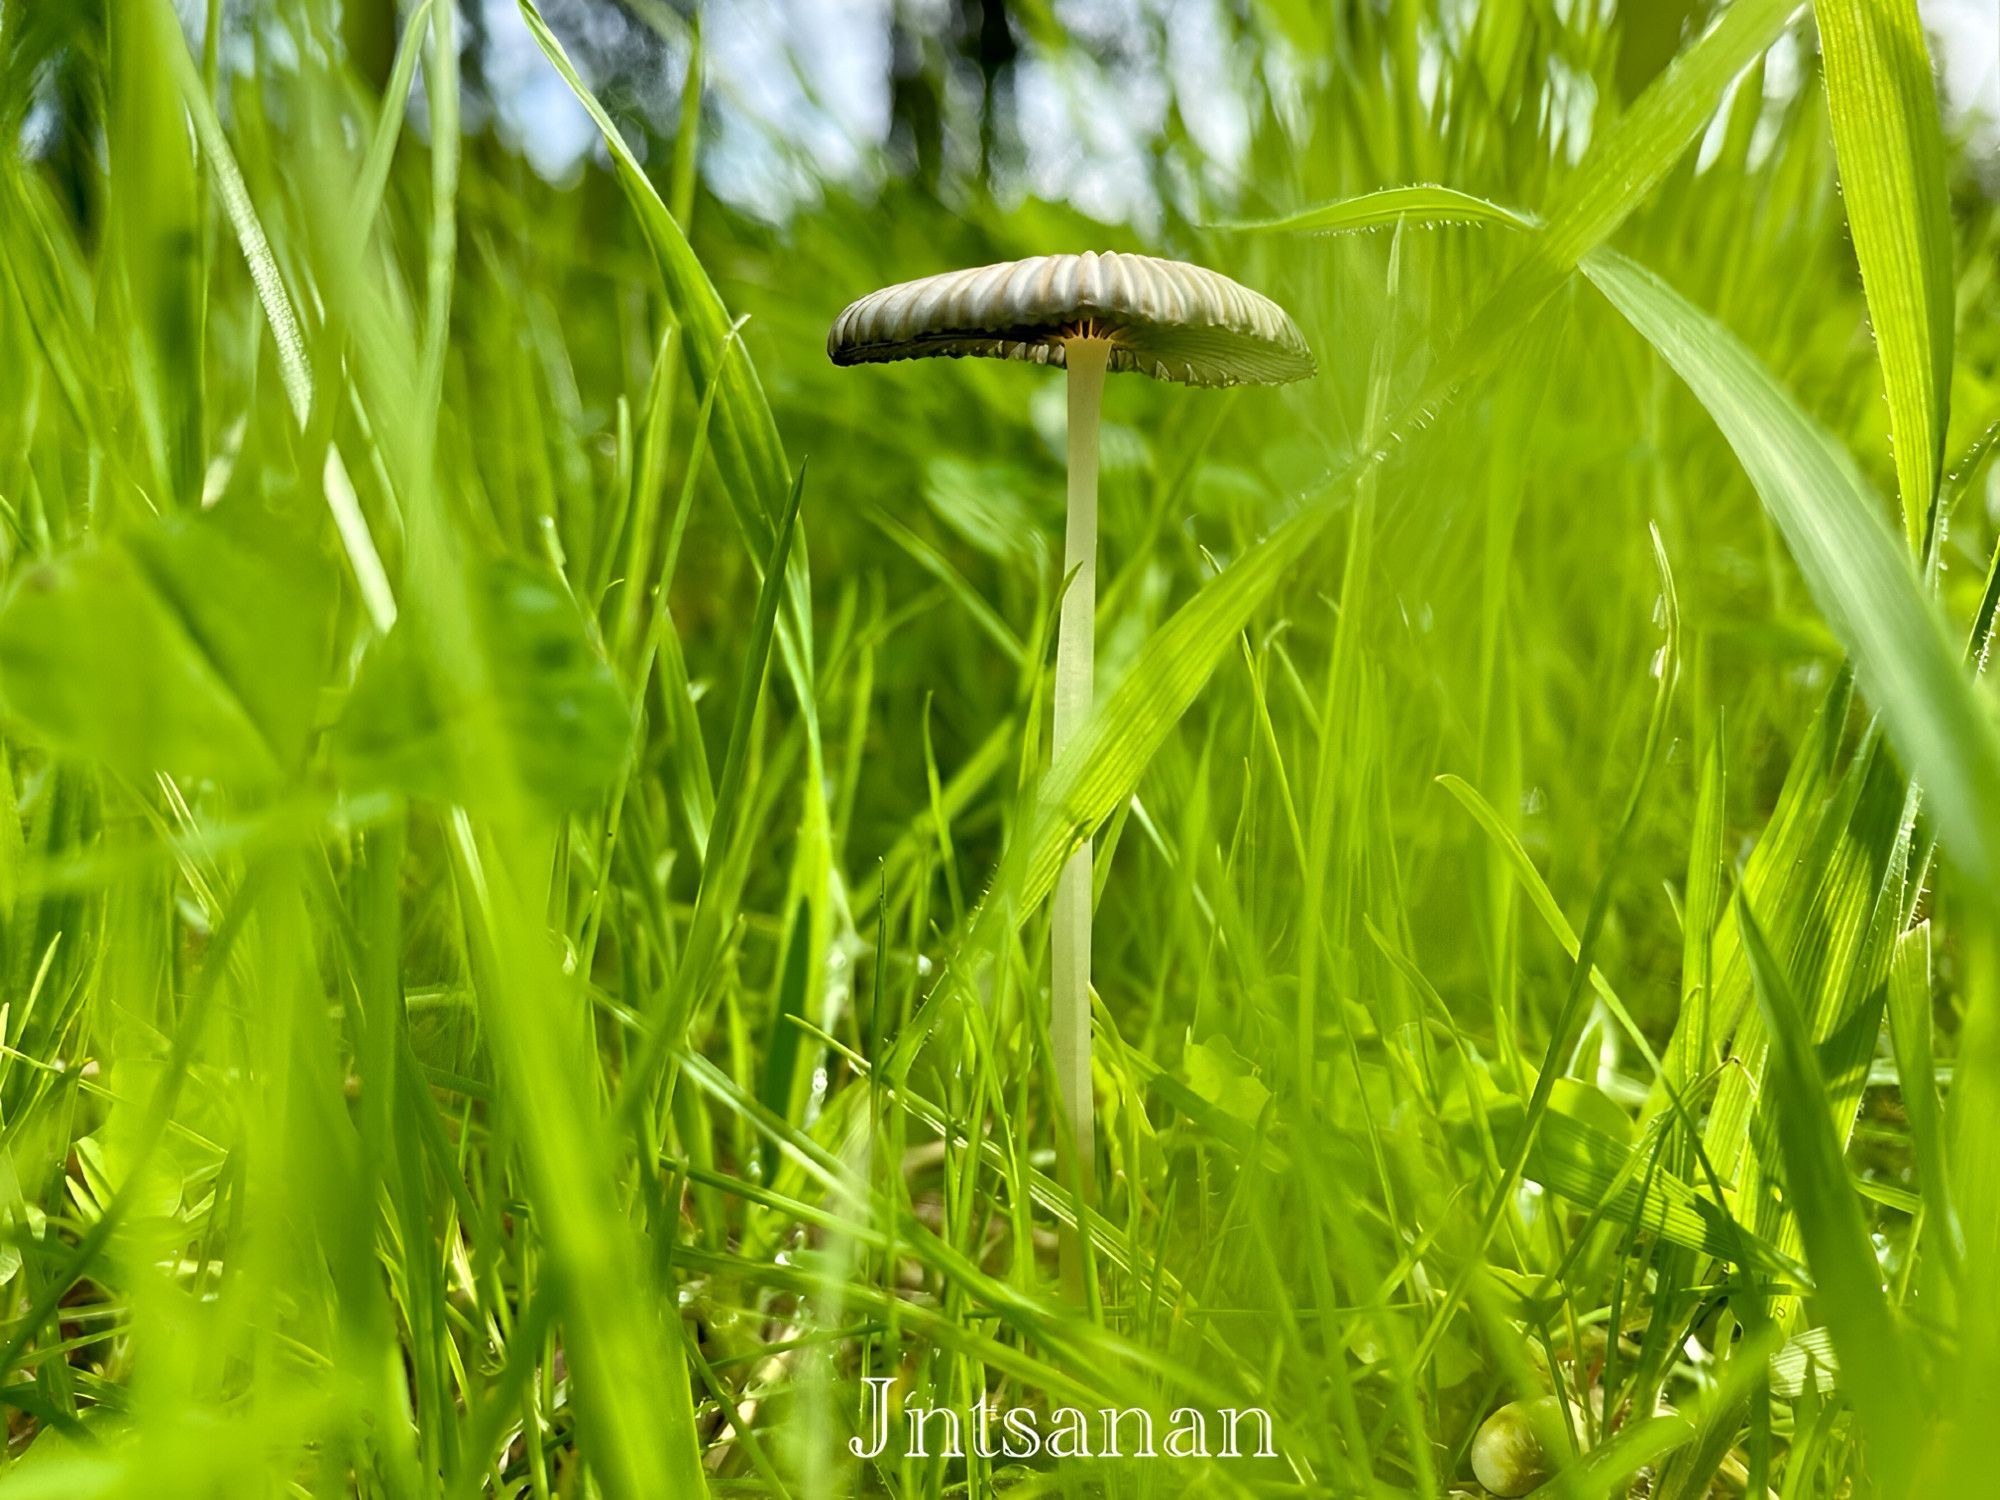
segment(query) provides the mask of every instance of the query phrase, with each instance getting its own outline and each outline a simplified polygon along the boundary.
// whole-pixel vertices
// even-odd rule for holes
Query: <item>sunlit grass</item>
[[[2000,1359],[1999,743],[1983,667],[1996,603],[1989,447],[2000,410],[1995,219],[1941,131],[1913,9],[1901,0],[1823,0],[1826,72],[1766,67],[1774,41],[1811,62],[1817,33],[1782,0],[1740,0],[1650,65],[1596,11],[1258,8],[1242,56],[1285,59],[1294,95],[1232,72],[1252,129],[1226,202],[1185,129],[1161,141],[1156,237],[1041,202],[830,185],[780,233],[733,214],[695,178],[696,88],[675,149],[640,158],[531,4],[522,17],[607,144],[577,183],[550,185],[461,119],[456,17],[417,6],[376,83],[351,69],[327,6],[260,13],[255,67],[224,67],[160,0],[99,16],[1,6],[0,364],[0,1402],[0,1495],[1474,1494],[1473,1438],[1496,1408],[1530,1402],[1555,1495],[1981,1494]],[[1218,268],[1297,312],[1323,374],[1288,390],[1104,392],[1096,717],[1050,762],[1065,438],[1060,386],[992,361],[833,371],[826,326],[861,291],[950,267],[1083,248],[1157,250]],[[873,1376],[909,1405],[1022,1409],[1269,1410],[1275,1457],[1103,1460],[850,1453]],[[1049,1030],[1048,898],[1080,838],[1094,837],[1096,1195],[1082,1298],[1060,1285],[1056,1245],[1076,1228]],[[23,119],[55,87],[100,134],[30,152]]]

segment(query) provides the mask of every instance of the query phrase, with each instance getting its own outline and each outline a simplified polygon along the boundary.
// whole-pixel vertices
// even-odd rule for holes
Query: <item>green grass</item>
[[[1144,234],[980,180],[823,182],[777,227],[735,211],[695,88],[650,148],[591,88],[561,7],[521,18],[606,143],[573,182],[548,184],[485,126],[451,7],[412,6],[378,66],[329,4],[265,6],[214,49],[163,0],[69,7],[3,0],[0,43],[0,1496],[1472,1495],[1471,1439],[1496,1406],[1552,1394],[1577,1417],[1551,1496],[1985,1494],[2000,1365],[2000,736],[1983,670],[2000,587],[1990,445],[2000,417],[2000,217],[1942,122],[1911,0],[1740,0],[1676,38],[1585,6],[1263,4],[1233,18],[1213,77],[1250,123],[1242,162],[1212,162],[1170,111],[1152,157],[1162,215]],[[1085,247],[1174,253],[1242,279],[1297,314],[1323,373],[1289,389],[1196,393],[1120,378],[1105,393],[1097,717],[1052,765],[1047,741],[1063,490],[1060,380],[994,361],[834,370],[825,329],[853,295],[958,265]],[[1270,1409],[1277,1458],[1100,1462],[850,1458],[867,1376],[915,1404]],[[1049,1044],[1047,901],[1081,838],[1095,839],[1097,1196],[1082,1300],[1060,1288],[1056,1245],[1076,1224]],[[1082,88],[1086,41],[1022,6],[1022,44]]]

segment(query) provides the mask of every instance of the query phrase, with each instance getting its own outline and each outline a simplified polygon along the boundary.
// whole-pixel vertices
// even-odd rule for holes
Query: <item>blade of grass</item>
[[[1905,1338],[1890,1309],[1872,1244],[1827,1111],[1827,1094],[1809,1034],[1780,967],[1747,905],[1739,901],[1738,918],[1758,1000],[1771,1038],[1771,1087],[1786,1175],[1786,1199],[1798,1220],[1818,1289],[1814,1303],[1832,1329],[1847,1388],[1875,1454],[1874,1471],[1889,1485],[1912,1483],[1927,1421],[1925,1400]]]
[[[1932,69],[1916,0],[1814,0],[1823,53],[1825,85],[1846,210],[1887,390],[1892,447],[1907,539],[1913,557],[1924,556],[1943,469],[1953,355],[1952,231],[1946,194],[1945,149]]]
[[[289,293],[224,130],[168,0],[144,0],[157,19],[160,52],[178,84],[219,197],[234,230],[273,336],[287,398],[301,429],[310,422],[313,384],[303,333]],[[377,630],[385,635],[398,618],[395,596],[366,520],[346,479],[338,447],[329,447],[326,460],[329,482],[323,488],[358,588]]]
[[[737,831],[745,815],[745,782],[759,704],[763,700],[780,599],[803,491],[805,471],[800,467],[779,523],[757,602],[702,865],[702,873],[688,934],[663,1005],[621,1090],[618,1107],[621,1124],[628,1124],[649,1098],[653,1078],[673,1049],[683,1044],[683,1034],[727,931],[724,907],[725,871],[736,858]]]
[[[566,988],[540,935],[535,894],[522,887],[520,872],[546,868],[549,839],[524,839],[527,849],[504,850],[498,837],[481,834],[464,813],[453,813],[448,828],[467,935],[491,1045],[519,1109],[518,1139],[570,1351],[579,1383],[580,1416],[590,1437],[591,1473],[608,1496],[642,1500],[669,1485],[675,1494],[707,1494],[686,1362],[663,1323],[680,1319],[678,1307],[648,1294],[629,1220],[613,1193],[611,1139],[589,1072],[579,1061],[579,1011],[549,1003]]]
[[[1903,1107],[1907,1116],[1926,1216],[1926,1235],[1936,1235],[1942,1242],[1948,1270],[1954,1270],[1964,1255],[1963,1234],[1951,1193],[1943,1110],[1938,1093],[1932,1018],[1931,932],[1928,920],[1906,931],[1898,942],[1888,984],[1888,1014]]]

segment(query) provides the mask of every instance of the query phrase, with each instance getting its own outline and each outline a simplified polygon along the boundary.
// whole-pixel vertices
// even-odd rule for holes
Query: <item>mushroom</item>
[[[828,356],[840,366],[938,356],[1003,358],[1063,367],[1068,371],[1066,578],[1058,629],[1051,753],[1059,758],[1085,722],[1092,704],[1099,409],[1105,373],[1133,371],[1198,387],[1285,383],[1314,375],[1314,359],[1292,319],[1275,303],[1220,274],[1185,263],[1134,254],[1085,252],[1032,258],[943,274],[884,288],[851,304],[835,320],[828,337]],[[1074,1142],[1083,1202],[1095,1197],[1089,994],[1092,848],[1086,840],[1059,876],[1052,914],[1051,1034],[1063,1112]],[[1080,1284],[1080,1249],[1075,1235],[1064,1236],[1064,1281]]]

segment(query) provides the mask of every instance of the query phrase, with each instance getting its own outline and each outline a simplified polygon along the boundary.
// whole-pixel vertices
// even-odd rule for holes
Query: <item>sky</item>
[[[2000,156],[2000,0],[1922,0],[1920,7],[1933,38],[1948,104],[1962,116],[1975,115],[1985,123],[1981,142],[1990,156]]]
[[[710,102],[702,166],[709,187],[741,209],[778,223],[813,199],[813,177],[865,183],[889,134],[890,0],[721,0],[704,7],[705,77]],[[1025,48],[1015,76],[1025,160],[1017,190],[1067,202],[1099,219],[1147,226],[1153,210],[1144,156],[1175,99],[1207,157],[1226,164],[1239,156],[1249,125],[1227,90],[1202,86],[1218,66],[1225,35],[1214,0],[1051,0],[1057,16],[1090,32],[1155,20],[1169,39],[1163,63],[1110,80],[1087,59],[1048,60]],[[512,0],[466,0],[483,6],[490,37],[489,78],[501,103],[502,125],[543,173],[560,179],[597,148],[590,122],[540,55]],[[1938,64],[1948,114],[1996,164],[1992,181],[2000,182],[2000,0],[1919,0]],[[667,42],[657,85],[669,99],[685,66],[686,42]],[[921,16],[927,3],[943,13],[947,0],[904,0],[905,17]],[[804,148],[796,154],[774,149],[773,141]],[[655,0],[658,15],[673,25],[673,14]]]

